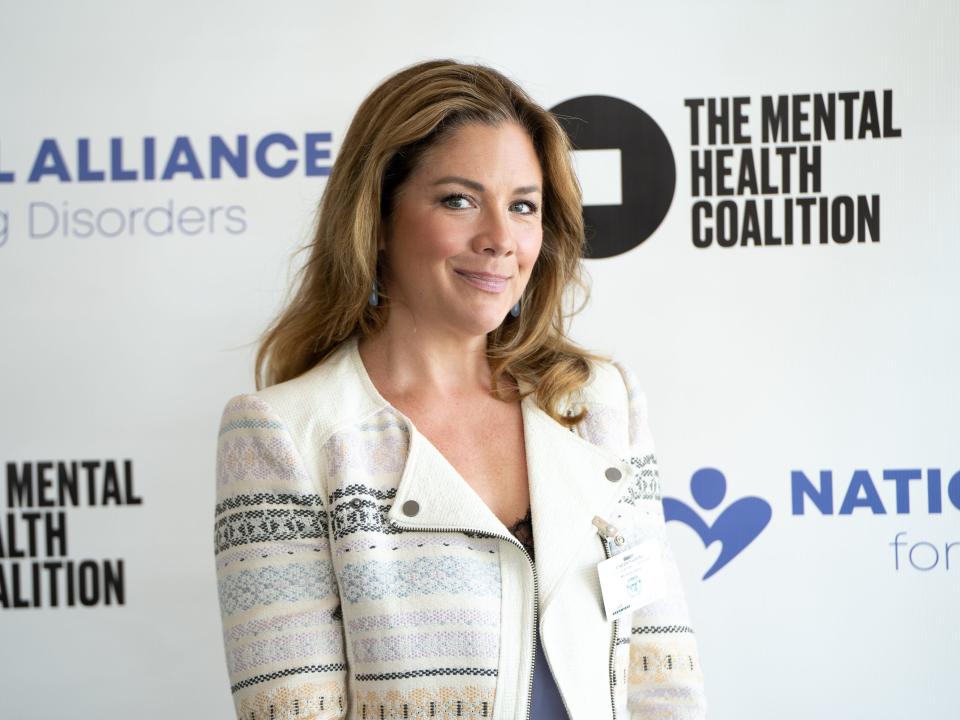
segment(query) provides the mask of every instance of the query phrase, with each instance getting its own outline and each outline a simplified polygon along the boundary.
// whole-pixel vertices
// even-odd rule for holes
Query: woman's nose
[[[485,214],[482,225],[474,238],[474,250],[497,256],[509,254],[514,250],[514,240],[509,223],[507,213],[492,212]]]

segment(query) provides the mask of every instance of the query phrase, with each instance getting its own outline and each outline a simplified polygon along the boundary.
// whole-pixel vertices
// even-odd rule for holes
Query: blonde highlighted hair
[[[314,236],[287,305],[261,336],[254,375],[258,389],[294,378],[312,368],[350,337],[374,335],[385,324],[390,302],[371,305],[368,301],[378,271],[377,246],[397,193],[426,150],[467,122],[495,125],[513,121],[525,129],[533,144],[543,173],[543,244],[523,296],[520,316],[508,318],[487,337],[494,393],[503,400],[520,397],[512,378],[531,387],[539,407],[567,426],[580,422],[584,413],[564,414],[560,406],[589,380],[589,359],[601,359],[573,344],[566,336],[570,291],[588,292],[581,274],[584,234],[580,189],[571,165],[569,138],[554,116],[534,102],[519,86],[491,67],[437,59],[408,67],[385,80],[360,105],[344,138],[318,207]]]

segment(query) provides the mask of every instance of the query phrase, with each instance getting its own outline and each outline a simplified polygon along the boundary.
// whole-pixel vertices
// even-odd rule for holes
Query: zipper
[[[625,540],[615,526],[598,516],[594,516],[593,523],[597,528],[606,559],[611,558],[610,545],[610,538],[618,545],[623,545]],[[616,680],[615,671],[615,655],[620,618],[615,618],[612,627],[612,634],[608,665],[608,677],[610,685],[610,696],[612,716],[614,720],[617,716],[614,685]]]
[[[533,606],[533,628],[527,704],[525,715],[525,720],[530,720],[532,709],[532,696],[536,655],[536,645],[538,630],[538,605],[539,591],[538,580],[534,561],[521,543],[511,535],[505,535],[483,531],[479,531],[469,528],[443,527],[405,527],[388,518],[389,524],[404,531],[449,532],[467,533],[473,536],[495,538],[504,540],[518,548],[528,560],[533,574],[534,587]],[[561,700],[569,719],[570,715],[565,701],[561,693]]]

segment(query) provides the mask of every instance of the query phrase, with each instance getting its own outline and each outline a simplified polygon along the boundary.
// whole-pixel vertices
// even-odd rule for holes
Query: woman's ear
[[[376,245],[378,254],[383,252],[385,250],[386,240],[388,229],[387,220],[382,220],[379,229],[377,236],[377,241]]]

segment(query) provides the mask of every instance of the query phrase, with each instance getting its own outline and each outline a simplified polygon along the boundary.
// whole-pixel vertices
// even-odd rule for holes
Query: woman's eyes
[[[513,204],[525,206],[528,208],[526,212],[520,214],[536,214],[538,208],[536,204],[531,201],[525,201],[518,201]]]
[[[442,203],[452,209],[467,209],[470,205],[470,200],[467,196],[460,194],[454,194],[443,198]]]
[[[461,194],[453,194],[443,198],[441,202],[447,207],[451,209],[468,209],[472,204],[472,199],[465,195]],[[526,200],[512,202],[510,206],[512,208],[520,206],[526,208],[518,214],[529,215],[537,214],[538,206],[534,202]]]

